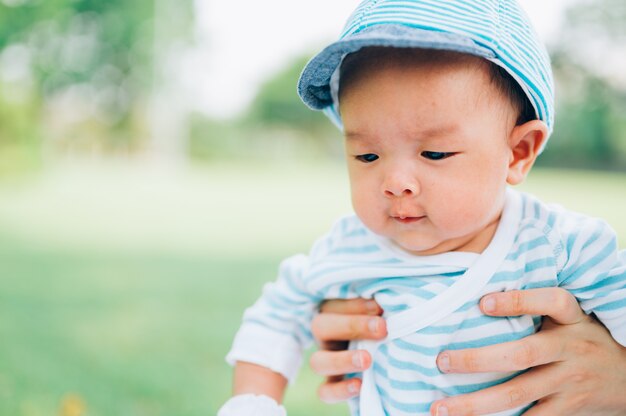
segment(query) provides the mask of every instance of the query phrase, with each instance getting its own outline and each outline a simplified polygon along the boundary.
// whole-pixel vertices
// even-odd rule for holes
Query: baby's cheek
[[[441,227],[453,235],[463,234],[476,228],[482,221],[481,213],[475,207],[472,200],[456,198],[441,206],[435,217],[438,221]]]
[[[374,209],[372,205],[362,204],[359,210],[355,209],[356,213],[366,226],[370,229],[375,232],[379,232],[383,226],[381,214],[376,210]]]
[[[368,225],[367,223],[372,221],[376,217],[373,215],[375,211],[373,207],[375,202],[363,194],[353,193],[352,198],[352,202],[353,208],[358,217]]]

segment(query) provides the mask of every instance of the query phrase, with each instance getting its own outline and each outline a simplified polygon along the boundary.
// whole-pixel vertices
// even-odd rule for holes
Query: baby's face
[[[346,136],[345,142],[353,205],[356,213],[368,228],[380,235],[390,238],[407,251],[422,255],[436,254],[449,251],[463,251],[482,252],[493,236],[503,205],[509,164],[513,155],[507,139],[514,126],[511,104],[492,86],[486,67],[453,64],[443,66],[433,65],[416,68],[404,68],[398,65],[370,71],[353,82],[341,95],[340,108]]]

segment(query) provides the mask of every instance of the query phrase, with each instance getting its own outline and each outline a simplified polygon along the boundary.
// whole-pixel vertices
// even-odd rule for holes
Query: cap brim
[[[346,56],[363,48],[373,46],[403,48],[417,48],[456,51],[473,55],[490,60],[495,58],[494,52],[489,48],[479,45],[473,40],[465,36],[452,33],[440,32],[397,24],[392,25],[377,25],[366,28],[354,34],[349,35],[327,47],[309,61],[302,73],[298,83],[298,94],[307,106],[316,110],[326,109],[328,114],[335,123],[341,124],[336,103],[331,92],[331,78]]]

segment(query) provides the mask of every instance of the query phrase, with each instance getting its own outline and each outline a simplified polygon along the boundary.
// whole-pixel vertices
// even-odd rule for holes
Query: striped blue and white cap
[[[341,128],[342,124],[339,112],[337,93],[340,78],[339,69],[344,58],[349,54],[370,46],[381,46],[401,48],[423,48],[456,51],[484,58],[504,68],[519,84],[527,95],[536,111],[537,118],[544,121],[551,133],[554,121],[554,86],[549,56],[526,14],[516,0],[363,0],[351,15],[338,41],[325,48],[306,65],[298,83],[298,93],[306,105],[313,109],[322,110]]]

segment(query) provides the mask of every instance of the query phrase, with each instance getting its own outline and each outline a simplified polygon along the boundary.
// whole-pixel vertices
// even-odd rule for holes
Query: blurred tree
[[[147,135],[145,121],[150,91],[154,81],[154,20],[155,0],[124,1],[120,0],[0,0],[0,124],[4,126],[0,131],[0,147],[14,148],[24,141],[38,146],[44,138],[47,146],[96,149],[103,151],[129,151],[140,145],[140,141]],[[192,7],[191,0],[177,2],[178,15],[168,15],[168,33],[189,33]],[[31,126],[25,126],[13,118],[16,112],[28,114]]]
[[[321,112],[311,110],[305,106],[297,95],[296,86],[301,72],[307,62],[306,58],[298,58],[262,84],[255,98],[245,113],[237,120],[211,120],[199,114],[194,115],[191,121],[191,127],[189,153],[196,160],[213,160],[221,158],[247,158],[258,159],[261,155],[265,158],[279,158],[283,159],[296,156],[301,160],[308,158],[317,160],[331,157],[337,157],[342,154],[342,144],[340,132]]]
[[[553,46],[551,52],[557,88],[557,114],[554,135],[545,153],[537,162],[541,165],[549,165],[626,170],[626,92],[626,65],[623,54],[623,46],[626,41],[626,3],[622,0],[583,0],[569,6],[558,44]]]
[[[44,93],[48,94],[73,84],[86,82],[101,86],[109,84],[119,85],[124,78],[134,75],[133,71],[142,72],[142,76],[133,78],[130,86],[140,88],[145,86],[145,72],[150,65],[152,36],[150,20],[153,14],[152,0],[138,0],[131,2],[112,0],[106,2],[91,0],[49,0],[45,1],[5,0],[0,7],[0,50],[12,45],[24,45],[30,51],[34,79],[42,85]]]
[[[246,118],[249,122],[272,126],[287,126],[317,134],[325,134],[336,129],[321,112],[311,110],[304,105],[298,96],[296,88],[299,77],[309,58],[298,58],[262,85],[248,112]]]

